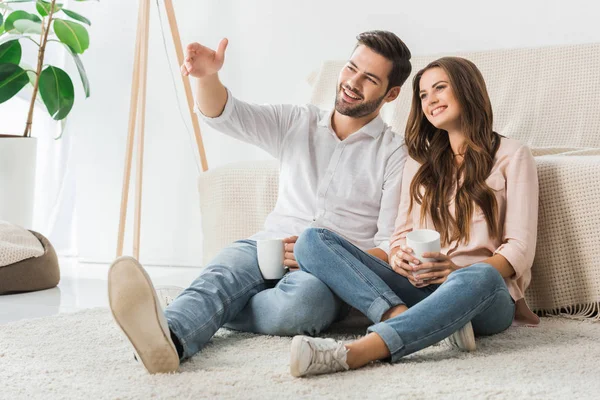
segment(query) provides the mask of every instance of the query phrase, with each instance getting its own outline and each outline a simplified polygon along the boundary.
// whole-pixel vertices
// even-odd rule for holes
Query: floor
[[[61,267],[61,280],[57,288],[29,293],[0,296],[0,324],[25,319],[49,316],[61,313],[73,312],[84,309],[98,307],[108,307],[107,286],[107,275],[109,264],[80,263],[76,258],[62,258],[59,260]],[[146,266],[147,271],[152,279],[155,286],[164,285],[187,286],[197,277],[200,269],[188,267],[168,267]]]

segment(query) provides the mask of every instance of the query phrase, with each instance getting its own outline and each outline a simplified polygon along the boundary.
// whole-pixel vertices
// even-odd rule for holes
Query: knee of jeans
[[[310,267],[312,263],[311,261],[314,257],[314,253],[316,246],[320,243],[321,239],[320,235],[319,228],[308,228],[301,233],[296,242],[294,248],[294,255],[297,261],[302,268],[303,266]]]
[[[197,279],[207,279],[209,275],[218,279],[220,278],[227,281],[234,281],[241,279],[255,281],[261,277],[258,265],[246,264],[235,265],[217,264],[208,264],[200,273]]]
[[[480,275],[480,280],[484,282],[486,285],[495,286],[493,285],[499,286],[506,287],[506,283],[505,283],[504,279],[498,270],[491,265],[486,263],[481,263],[472,266],[477,267],[478,272]]]
[[[460,269],[449,276],[455,275],[455,277],[464,276],[470,284],[477,284],[476,287],[487,287],[499,284],[504,285],[504,281],[499,271],[489,264],[485,263],[478,263],[462,269]]]
[[[327,286],[316,278],[306,273],[307,277],[303,280],[303,284],[297,286],[293,293],[286,296],[278,308],[278,315],[273,319],[278,322],[274,328],[275,334],[284,335],[295,335],[299,334],[310,335],[316,335],[331,325],[335,320],[339,311],[339,301]],[[300,274],[303,272],[296,272],[293,274]]]

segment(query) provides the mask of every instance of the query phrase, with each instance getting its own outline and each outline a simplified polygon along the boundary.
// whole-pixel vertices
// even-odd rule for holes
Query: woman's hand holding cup
[[[430,284],[440,284],[446,281],[447,278],[450,273],[460,268],[460,267],[453,263],[450,257],[439,252],[426,252],[422,254],[424,258],[436,259],[438,261],[421,263],[413,268],[414,273],[419,280],[428,282]],[[422,273],[418,274],[420,270]]]
[[[399,265],[403,271],[409,271],[406,275],[402,273],[415,287],[424,287],[430,284],[439,284],[444,282],[452,271],[458,268],[449,257],[441,253],[440,234],[434,230],[426,229],[417,229],[406,234],[406,245],[402,252],[408,256],[402,256]]]
[[[408,279],[413,286],[420,288],[427,286],[430,284],[417,278],[413,273],[414,267],[420,265],[420,260],[413,256],[414,253],[412,249],[404,245],[391,251],[392,252],[390,265],[394,271]]]

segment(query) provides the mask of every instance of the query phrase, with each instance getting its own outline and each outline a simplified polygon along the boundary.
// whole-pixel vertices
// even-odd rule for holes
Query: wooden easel
[[[117,257],[122,256],[125,229],[134,139],[137,123],[138,145],[136,176],[134,229],[133,256],[139,260],[141,214],[143,164],[147,71],[150,4],[150,0],[139,0],[139,5],[131,95],[127,142],[120,215],[117,249]],[[190,84],[188,77],[182,76],[184,87],[203,172],[208,169],[203,142],[198,121],[194,113],[194,101]],[[164,2],[171,32],[175,47],[179,65],[183,64],[183,54],[181,42],[173,7],[172,0],[165,0]]]

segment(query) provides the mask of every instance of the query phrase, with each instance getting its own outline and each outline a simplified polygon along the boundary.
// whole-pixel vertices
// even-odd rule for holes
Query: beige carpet
[[[470,398],[485,399],[600,399],[600,324],[556,318],[544,318],[539,328],[512,328],[503,334],[478,340],[478,352],[466,354],[438,345],[417,353],[394,365],[379,363],[362,370],[304,379],[293,379],[288,372],[290,338],[268,337],[221,330],[208,347],[190,361],[183,364],[180,373],[152,377],[134,360],[129,346],[115,326],[107,309],[93,309],[71,314],[64,314],[42,319],[22,321],[0,326],[0,399],[126,399],[171,398],[182,399],[225,398],[260,399],[277,398],[395,398],[418,399]],[[355,326],[337,328],[344,333]]]

